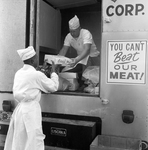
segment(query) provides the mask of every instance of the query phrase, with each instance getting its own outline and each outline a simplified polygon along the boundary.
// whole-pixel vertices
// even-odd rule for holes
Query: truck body
[[[38,66],[43,63],[45,54],[57,54],[62,46],[65,36],[68,32],[68,20],[72,18],[76,13],[79,17],[82,28],[86,28],[90,30],[94,36],[94,40],[100,52],[100,60],[96,60],[96,66],[100,66],[99,77],[99,94],[95,95],[87,93],[67,92],[57,92],[50,94],[43,94],[40,102],[43,113],[93,117],[97,117],[101,119],[101,134],[120,137],[140,139],[143,141],[148,141],[148,88],[147,77],[148,66],[147,57],[148,23],[147,19],[148,15],[148,0],[109,0],[71,1],[67,1],[61,0],[61,3],[53,0],[22,0],[16,1],[6,0],[0,0],[2,4],[0,7],[0,11],[3,16],[0,20],[0,35],[1,57],[0,64],[1,68],[0,91],[0,110],[2,110],[2,104],[3,100],[10,100],[14,101],[12,92],[13,78],[15,73],[23,64],[17,55],[16,50],[32,45],[35,47],[38,57]],[[68,56],[74,56],[73,51],[69,51]],[[10,21],[11,25],[5,24]]]

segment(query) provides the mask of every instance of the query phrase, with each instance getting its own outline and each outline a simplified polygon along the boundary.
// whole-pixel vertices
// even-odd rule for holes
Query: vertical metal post
[[[30,0],[30,39],[29,44],[33,46],[35,49],[37,54],[38,62],[38,66],[39,64],[39,20],[40,4],[40,0]]]
[[[29,45],[34,47],[35,49],[35,39],[36,33],[35,34],[36,21],[36,0],[30,0],[30,32],[29,41]]]
[[[40,52],[40,48],[39,50],[40,43],[39,38],[40,37],[39,32],[39,27],[40,19],[39,15],[40,11],[40,5],[41,1],[39,0],[37,0],[36,9],[37,7],[36,12],[36,51],[38,58],[38,66],[39,64],[39,60],[40,54],[39,56]]]

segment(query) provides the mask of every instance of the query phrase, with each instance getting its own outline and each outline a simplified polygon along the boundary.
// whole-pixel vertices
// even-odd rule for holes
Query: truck
[[[0,63],[0,110],[3,110],[2,103],[6,100],[10,100],[14,105],[17,105],[14,100],[12,90],[14,74],[23,64],[17,54],[16,50],[24,48],[30,45],[34,46],[38,57],[38,65],[43,65],[45,54],[53,55],[57,55],[62,46],[65,36],[69,32],[68,21],[75,15],[79,16],[81,27],[90,30],[94,38],[94,40],[100,52],[100,59],[96,60],[95,66],[99,66],[99,71],[98,75],[99,79],[99,93],[93,94],[83,92],[71,91],[56,92],[51,94],[42,94],[40,103],[43,115],[43,126],[45,134],[52,142],[52,134],[50,138],[47,134],[51,133],[55,136],[66,137],[69,130],[62,125],[62,127],[59,126],[64,119],[68,123],[70,119],[76,127],[76,137],[82,133],[77,128],[80,124],[77,121],[82,121],[82,127],[91,122],[96,122],[96,127],[92,126],[91,130],[96,130],[89,144],[89,149],[93,150],[91,143],[98,135],[111,138],[109,139],[117,138],[116,142],[118,146],[124,145],[123,139],[127,141],[127,139],[140,140],[138,147],[144,150],[148,149],[148,85],[147,80],[148,64],[147,60],[148,56],[147,50],[148,34],[148,0],[59,0],[0,0],[0,48],[1,46]],[[59,147],[63,145],[58,143],[58,144],[49,143],[49,146]],[[74,52],[70,49],[68,56],[75,56]],[[9,125],[9,123],[5,123],[1,120],[1,129],[3,129],[2,125]],[[60,123],[55,127],[53,124]],[[4,133],[1,131],[0,134]],[[54,138],[54,140],[59,140]]]

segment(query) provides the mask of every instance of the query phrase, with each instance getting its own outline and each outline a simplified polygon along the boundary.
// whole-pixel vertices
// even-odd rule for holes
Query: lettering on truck
[[[52,135],[63,136],[67,136],[67,130],[62,128],[51,127],[51,133]]]
[[[107,16],[108,16],[110,17],[115,15],[120,16],[124,15],[125,16],[131,16],[135,15],[136,16],[142,14],[142,15],[146,14],[144,12],[144,5],[142,4],[134,4],[136,5],[130,4],[126,4],[124,5],[119,5],[115,6],[111,5],[107,7],[106,12]]]

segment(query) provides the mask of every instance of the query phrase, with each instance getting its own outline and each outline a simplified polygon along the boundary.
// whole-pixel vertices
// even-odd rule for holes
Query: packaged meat
[[[45,58],[43,59],[48,60],[46,61],[50,64],[52,64],[52,60],[55,64],[59,64],[63,66],[67,66],[68,64],[72,62],[72,60],[71,59],[64,56],[56,55],[45,55]]]

